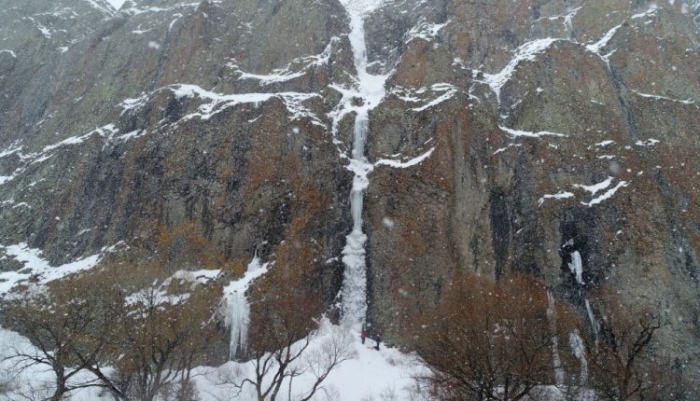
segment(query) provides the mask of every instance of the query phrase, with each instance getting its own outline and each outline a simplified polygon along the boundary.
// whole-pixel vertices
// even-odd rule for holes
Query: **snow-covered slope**
[[[339,401],[354,401],[378,399],[393,395],[393,400],[411,400],[415,392],[412,376],[421,372],[420,362],[414,357],[386,347],[382,344],[379,352],[373,348],[375,344],[371,339],[367,339],[364,345],[360,342],[359,333],[345,332],[343,328],[331,325],[325,320],[318,335],[314,337],[308,353],[318,352],[330,336],[347,336],[350,340],[349,350],[352,358],[339,365],[329,376],[323,385],[324,391],[319,391],[316,400],[331,399]],[[26,339],[15,333],[0,327],[0,384],[7,383],[13,391],[0,396],[10,400],[19,400],[25,397],[47,397],[51,395],[55,377],[51,371],[35,366],[18,373],[16,360],[3,358],[14,355],[16,350],[29,354],[39,352]],[[256,398],[252,386],[244,387],[241,394],[234,396],[234,390],[224,382],[235,372],[240,375],[252,375],[253,369],[251,363],[230,362],[218,367],[197,367],[193,373],[199,401],[252,400]],[[301,395],[307,394],[315,378],[311,371],[294,378],[291,389],[292,401]],[[82,401],[111,400],[112,397],[95,389],[81,389],[71,393],[71,400]],[[87,371],[73,378],[72,383],[81,383],[90,381],[93,377]],[[289,401],[289,383],[285,382],[280,400]]]

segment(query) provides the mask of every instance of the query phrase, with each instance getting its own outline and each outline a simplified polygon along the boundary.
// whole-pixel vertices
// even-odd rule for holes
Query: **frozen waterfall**
[[[357,77],[354,88],[335,88],[344,95],[334,115],[334,133],[341,118],[350,113],[355,113],[352,152],[348,168],[354,173],[353,183],[350,198],[353,229],[347,237],[342,259],[345,266],[343,285],[341,290],[343,323],[352,326],[358,326],[364,322],[367,309],[366,253],[365,248],[367,237],[362,230],[363,222],[362,218],[364,193],[369,184],[367,176],[373,167],[368,161],[365,155],[365,150],[369,128],[369,111],[375,108],[385,96],[384,85],[388,76],[370,74],[367,70],[368,60],[364,27],[364,16],[370,11],[380,5],[380,1],[358,0],[341,0],[350,16],[351,30],[348,37],[354,54],[354,61]],[[354,100],[361,99],[358,106]]]
[[[583,265],[581,256],[578,251],[574,251],[571,255],[572,262],[568,264],[569,270],[570,268],[571,273],[575,275],[576,282],[580,285],[584,285],[583,276]]]
[[[230,342],[229,355],[232,360],[238,353],[245,352],[247,347],[248,331],[250,320],[250,308],[244,292],[235,291],[227,296],[226,303],[227,312],[225,322],[226,327],[230,330]]]
[[[253,280],[268,272],[269,263],[262,264],[260,258],[256,255],[247,267],[247,270],[244,276],[238,280],[231,282],[228,286],[224,287],[224,297],[225,301],[223,306],[224,320],[225,327],[230,331],[230,339],[229,358],[233,359],[245,351],[247,347],[248,334],[248,330],[250,322],[250,307],[247,299],[245,293]]]

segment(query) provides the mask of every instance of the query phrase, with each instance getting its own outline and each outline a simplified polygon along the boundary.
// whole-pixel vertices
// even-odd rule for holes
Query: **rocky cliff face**
[[[614,287],[628,305],[648,304],[665,314],[671,324],[663,333],[667,351],[700,365],[698,262],[700,247],[699,147],[700,61],[697,2],[549,1],[386,1],[364,20],[370,74],[387,75],[385,98],[370,114],[366,154],[371,170],[363,210],[367,257],[368,320],[400,343],[405,310],[428,310],[459,271],[498,277],[512,270],[542,275],[560,299],[567,299],[584,313],[586,298],[596,310],[595,290],[605,283]],[[356,75],[347,9],[338,1],[127,1],[118,12],[102,0],[0,1],[0,241],[7,255],[1,267],[8,272],[23,267],[7,248],[23,242],[57,265],[124,243],[123,252],[168,253],[168,269],[197,269],[209,263],[197,254],[204,249],[230,261],[249,260],[255,254],[275,265],[249,294],[260,299],[285,285],[315,296],[322,310],[334,304],[342,283],[341,253],[352,224],[348,203],[353,177],[347,167],[353,140],[353,113],[335,119],[344,88],[353,87]]]
[[[381,154],[415,155],[434,147],[432,156],[418,167],[407,169],[378,169],[370,187],[368,211],[371,227],[371,287],[376,299],[370,314],[381,323],[400,326],[404,320],[392,317],[396,304],[416,303],[419,309],[430,307],[430,300],[439,297],[458,268],[496,276],[512,270],[542,274],[558,294],[584,310],[583,300],[603,282],[615,287],[626,303],[654,305],[674,323],[665,340],[678,356],[689,343],[695,343],[697,305],[690,294],[697,293],[698,218],[695,214],[698,166],[689,153],[697,146],[698,77],[698,33],[686,6],[600,2],[562,3],[532,1],[510,5],[487,2],[477,5],[446,1],[442,7],[434,6],[417,22],[395,24],[409,27],[392,81],[394,90],[374,119],[377,134],[372,137],[372,150]],[[569,269],[572,254],[581,255],[583,272],[579,281]],[[415,104],[413,98],[423,87],[430,97]],[[422,31],[425,35],[437,33],[427,40],[414,33]],[[394,224],[383,224],[388,215]],[[441,103],[426,107],[432,99]]]

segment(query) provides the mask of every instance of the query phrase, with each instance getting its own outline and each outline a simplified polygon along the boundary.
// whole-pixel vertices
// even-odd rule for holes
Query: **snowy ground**
[[[388,394],[395,394],[395,400],[408,400],[410,396],[409,388],[413,382],[411,375],[420,369],[420,365],[415,359],[396,350],[380,346],[379,352],[372,348],[375,343],[368,338],[363,346],[357,333],[342,332],[351,338],[351,351],[354,355],[353,359],[347,360],[334,369],[324,383],[325,392],[319,391],[315,399],[320,400],[356,401],[365,400],[380,400]],[[223,376],[237,368],[252,369],[251,363],[236,366],[236,362],[230,362],[218,368],[202,368],[198,371],[204,374],[196,379],[202,400],[233,400],[230,390],[215,385]],[[312,384],[314,378],[310,373],[294,379],[292,389],[292,400],[298,399],[308,391]],[[324,322],[319,336],[315,338],[307,353],[312,354],[335,330],[336,334],[344,329]],[[249,388],[249,392],[243,395],[240,399],[255,399]],[[280,400],[286,401],[289,399],[286,389]],[[281,388],[288,389],[288,381]]]
[[[423,399],[417,396],[412,375],[423,372],[425,368],[413,357],[383,346],[377,351],[372,348],[374,342],[368,338],[365,345],[361,344],[358,333],[348,333],[343,333],[352,337],[351,350],[354,354],[354,358],[344,362],[332,372],[324,383],[325,391],[319,391],[313,400],[354,401],[397,401]],[[3,360],[17,349],[26,352],[34,348],[24,337],[0,327],[0,389],[8,378],[16,391],[0,396],[0,400],[11,400],[44,399],[52,394],[53,373],[43,368],[31,367],[17,374],[13,360]],[[219,367],[196,367],[194,379],[197,386],[198,401],[231,401],[236,400],[247,401],[256,399],[250,387],[240,396],[221,382],[233,370],[251,368],[250,363],[244,364],[230,362]],[[306,374],[295,379],[291,388],[292,400],[297,400],[310,388],[313,378],[310,374]],[[113,400],[108,396],[94,389],[86,389],[72,392],[70,401]],[[535,390],[537,400],[564,400],[564,394],[556,386],[543,386]],[[314,352],[332,332],[344,329],[324,322],[319,334],[307,351]],[[588,390],[584,390],[576,397],[576,401],[590,401],[594,399],[593,393]],[[279,401],[289,401],[288,382],[284,382]],[[77,380],[90,380],[90,375],[84,374]]]
[[[333,335],[347,338],[353,358],[344,362],[331,373],[324,384],[329,394],[335,395],[331,399],[340,401],[383,400],[382,395],[396,394],[395,400],[409,399],[409,392],[405,389],[412,384],[411,373],[421,365],[412,358],[394,349],[382,347],[377,351],[371,348],[375,343],[369,338],[364,346],[359,339],[359,331],[332,325],[324,319],[319,330],[307,352],[312,353]],[[32,366],[25,369],[15,360],[6,358],[19,353],[33,353],[37,351],[27,339],[16,333],[0,327],[0,389],[9,382],[15,391],[4,395],[0,394],[0,400],[44,399],[52,395],[55,378],[54,374],[44,366]],[[1,257],[14,259],[23,265],[21,272],[6,272],[0,275],[0,296],[6,295],[15,285],[26,284],[33,278],[33,285],[40,287],[51,281],[92,268],[97,265],[102,255],[96,255],[61,266],[51,266],[39,250],[30,248],[25,244],[0,246]],[[220,367],[201,367],[196,369],[196,380],[201,401],[234,400],[233,392],[224,386],[217,386],[221,377],[235,368],[250,369],[251,363],[241,364],[230,362]],[[255,257],[250,263],[248,273],[240,280],[232,282],[225,290],[226,294],[243,293],[249,282],[265,273],[268,265]],[[107,395],[102,395],[94,388],[71,392],[72,401],[111,400]],[[202,271],[198,272],[176,272],[172,279],[183,279],[182,274],[186,273],[194,277],[188,281],[205,283],[218,275],[219,271]],[[313,375],[307,374],[295,379],[292,386],[292,399],[306,391],[312,383]],[[82,383],[94,378],[86,373],[74,378]],[[240,400],[253,400],[254,396],[247,394],[235,399]],[[103,254],[111,252],[115,247],[103,249]],[[281,401],[289,400],[286,390]],[[317,400],[327,400],[326,396],[318,396]],[[283,387],[288,390],[288,382]]]
[[[353,358],[342,363],[328,377],[323,385],[333,397],[318,396],[317,400],[359,401],[365,399],[380,400],[384,399],[401,400],[410,400],[410,393],[407,389],[412,383],[411,374],[422,366],[414,358],[383,346],[377,351],[371,348],[375,343],[369,338],[362,345],[357,330],[332,325],[324,319],[319,330],[307,352],[312,353],[333,335],[347,338]],[[36,353],[36,348],[25,338],[16,333],[0,327],[0,389],[9,381],[15,391],[0,396],[0,400],[45,399],[52,394],[55,378],[54,374],[43,366],[32,366],[25,369],[14,360],[6,358],[19,353]],[[99,262],[101,254],[62,266],[50,266],[39,250],[31,249],[24,244],[0,247],[4,257],[14,259],[24,265],[21,273],[7,272],[0,275],[0,296],[7,294],[15,285],[27,283],[30,277],[35,277],[33,285],[41,286],[70,274],[93,268]],[[250,370],[251,364],[230,362],[220,367],[198,367],[195,378],[201,401],[234,400],[233,392],[224,386],[217,385],[226,373],[238,368]],[[263,264],[256,256],[251,262],[248,273],[240,280],[232,282],[226,289],[226,295],[239,292],[243,293],[249,282],[267,272],[267,263]],[[72,401],[111,400],[107,395],[102,395],[94,388],[71,392]],[[315,377],[307,373],[295,379],[292,386],[292,399],[306,391]],[[218,275],[218,270],[197,272],[176,272],[172,279],[182,279],[181,273],[189,273],[195,279],[189,280],[204,283]],[[94,379],[89,373],[76,376],[77,381],[83,382]],[[253,396],[249,393],[234,399],[241,400],[254,400]],[[290,400],[286,390],[280,401]],[[105,248],[104,253],[110,252],[113,248]],[[288,382],[283,387],[288,390]],[[386,397],[395,394],[393,398]]]
[[[411,374],[418,371],[420,365],[413,358],[393,349],[382,347],[377,351],[370,347],[375,343],[368,338],[365,345],[361,344],[358,333],[344,333],[351,336],[351,351],[355,354],[353,359],[344,362],[331,373],[324,384],[327,393],[319,392],[318,400],[358,401],[363,400],[410,400]],[[5,379],[11,379],[16,391],[4,396],[0,394],[0,399],[19,400],[27,399],[22,395],[50,396],[53,374],[42,367],[31,367],[23,372],[13,374],[14,361],[3,359],[19,349],[26,351],[34,348],[25,338],[11,331],[0,328],[0,386]],[[234,400],[255,400],[250,390],[236,398],[232,390],[223,385],[217,385],[226,374],[236,369],[236,362],[230,362],[220,367],[201,367],[196,369],[196,382],[200,400],[205,401]],[[292,399],[304,393],[310,387],[313,377],[309,374],[294,379],[292,390]],[[101,396],[97,390],[80,390],[72,393],[72,401],[111,400],[108,396]],[[330,336],[332,331],[344,330],[324,322],[320,333],[307,351],[311,352]],[[281,401],[288,401],[288,384],[284,383]],[[237,365],[244,369],[251,367],[249,363]],[[85,380],[90,377],[84,374],[79,380]],[[332,398],[327,398],[324,394],[329,394]]]

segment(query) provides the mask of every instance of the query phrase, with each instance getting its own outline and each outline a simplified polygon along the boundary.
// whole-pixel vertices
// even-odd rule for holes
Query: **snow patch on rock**
[[[553,199],[557,200],[562,199],[573,198],[574,194],[570,192],[562,191],[561,191],[556,194],[546,194],[541,197],[538,201],[538,205],[540,206],[548,199]]]
[[[567,135],[563,134],[546,131],[533,132],[529,131],[525,131],[508,128],[503,126],[499,126],[500,129],[508,134],[514,138],[522,137],[533,138],[541,138],[545,136],[563,137],[567,137]]]
[[[607,179],[599,183],[588,186],[586,185],[578,184],[574,185],[575,188],[579,188],[584,190],[594,195],[600,191],[607,188],[611,185],[613,181],[613,177],[608,177]]]
[[[48,283],[65,277],[72,274],[91,269],[97,265],[106,254],[112,252],[116,249],[117,245],[103,248],[98,254],[93,255],[59,266],[52,266],[43,256],[41,249],[32,248],[25,242],[17,244],[4,246],[0,244],[0,252],[3,253],[5,258],[13,259],[24,266],[18,271],[8,271],[0,272],[0,295],[4,295],[11,291],[15,286],[23,284],[26,285],[30,284],[38,286],[46,285]]]
[[[589,202],[581,202],[583,205],[591,207],[601,203],[611,198],[620,188],[625,187],[629,185],[629,183],[625,181],[621,181],[614,187],[610,189],[603,194]]]
[[[434,147],[419,156],[404,162],[398,160],[392,159],[381,159],[375,162],[374,166],[379,166],[383,165],[388,166],[395,168],[408,168],[413,166],[418,165],[430,157],[436,148]]]
[[[490,86],[492,90],[496,95],[500,104],[500,93],[502,88],[512,77],[520,63],[526,61],[534,61],[538,55],[544,52],[548,49],[556,42],[563,39],[551,38],[545,38],[532,41],[522,45],[515,50],[514,56],[504,69],[495,74],[484,74],[484,82]]]

